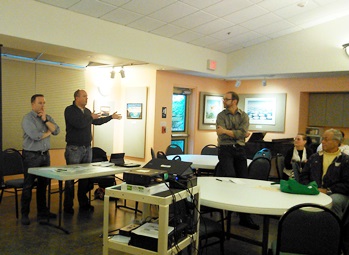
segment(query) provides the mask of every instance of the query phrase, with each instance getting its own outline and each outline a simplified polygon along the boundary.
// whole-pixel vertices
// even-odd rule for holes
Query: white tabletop
[[[214,169],[218,162],[218,156],[214,155],[208,155],[190,154],[180,154],[179,156],[181,157],[181,161],[189,162],[193,162],[192,163],[191,167],[196,169],[200,168],[207,169]],[[170,160],[172,160],[176,155],[169,155],[166,157]]]
[[[28,171],[31,175],[32,174],[52,179],[60,180],[61,181],[65,180],[69,180],[89,178],[104,176],[111,175],[124,172],[130,169],[129,168],[113,166],[104,166],[100,163],[88,163],[86,164],[81,164],[60,166],[48,167],[43,167],[29,168]],[[131,168],[134,169],[139,169],[137,168]]]
[[[314,203],[329,207],[332,205],[332,199],[328,196],[322,193],[318,195],[300,195],[285,193],[280,191],[279,185],[271,185],[271,182],[258,180],[234,178],[222,177],[198,177],[198,183],[200,186],[200,203],[205,206],[232,211],[266,215],[281,215],[290,208],[295,205],[303,203]]]
[[[192,163],[191,167],[196,169],[200,168],[205,169],[210,169],[214,170],[219,161],[218,156],[214,155],[210,155],[190,154],[180,154],[177,156],[181,156],[181,161],[189,162],[193,162]],[[170,160],[172,160],[176,155],[169,155],[166,157]],[[248,159],[247,160],[247,165],[249,165],[250,164],[252,160]]]

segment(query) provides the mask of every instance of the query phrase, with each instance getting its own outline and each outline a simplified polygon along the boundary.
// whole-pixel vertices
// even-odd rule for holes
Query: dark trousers
[[[37,213],[45,213],[49,210],[46,205],[46,189],[48,184],[48,180],[47,178],[34,175],[28,173],[28,168],[33,167],[41,167],[50,165],[50,157],[49,152],[42,154],[34,152],[31,152],[23,150],[24,163],[25,171],[24,175],[25,177],[24,181],[24,185],[21,198],[21,213],[25,215],[29,215],[30,209],[30,204],[32,197],[32,189],[34,185],[35,180],[37,179],[37,189],[36,193],[37,203]]]
[[[221,168],[217,169],[216,175],[223,177],[230,177],[247,178],[248,173],[247,168],[247,159],[246,152],[244,146],[234,145],[220,145],[218,152],[218,156]]]
[[[74,164],[87,163],[91,163],[92,159],[92,150],[90,146],[74,146],[70,145],[66,147],[65,153],[65,157],[67,165]],[[86,194],[91,188],[91,184],[90,179],[80,179],[78,183],[78,199],[80,207],[85,206],[89,204],[88,198]],[[65,181],[64,202],[64,208],[73,208],[74,192],[74,180]]]

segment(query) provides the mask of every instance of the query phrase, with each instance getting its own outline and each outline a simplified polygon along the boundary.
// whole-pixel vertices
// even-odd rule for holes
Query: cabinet
[[[144,255],[167,254],[175,254],[189,245],[193,243],[193,247],[192,252],[196,253],[198,249],[198,242],[199,216],[196,209],[194,213],[194,221],[198,222],[195,234],[189,234],[175,246],[168,249],[168,237],[169,207],[174,201],[179,201],[188,197],[192,194],[198,202],[198,209],[199,207],[199,187],[197,186],[189,189],[190,193],[186,190],[175,190],[178,192],[173,192],[173,195],[164,196],[148,195],[127,191],[121,191],[120,186],[115,186],[106,188],[104,202],[103,238],[103,255],[107,255],[110,249],[116,250],[130,254]],[[108,238],[109,220],[109,198],[111,197],[132,200],[140,202],[144,205],[157,205],[159,208],[159,217],[158,215],[159,225],[158,250],[157,252],[140,248],[126,244],[117,242]],[[150,215],[150,213],[146,206],[144,206],[143,213],[143,219]]]
[[[309,106],[308,113],[309,111],[308,125],[313,126],[318,126],[341,127],[349,127],[349,118],[348,114],[346,114],[349,109],[349,93],[311,93],[309,96]]]

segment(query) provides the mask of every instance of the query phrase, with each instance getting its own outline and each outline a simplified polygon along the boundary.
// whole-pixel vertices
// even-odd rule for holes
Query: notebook
[[[133,163],[125,163],[124,159],[125,153],[112,153],[110,158],[110,162],[116,165],[116,166],[129,167],[139,167],[140,165],[141,164]]]

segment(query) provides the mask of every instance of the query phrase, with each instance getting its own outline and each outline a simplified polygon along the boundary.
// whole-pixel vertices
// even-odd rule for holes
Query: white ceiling
[[[285,35],[315,26],[344,16],[349,15],[349,0],[218,0],[35,0],[37,1],[122,25],[139,30],[221,52],[228,53],[267,41]]]

